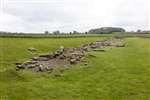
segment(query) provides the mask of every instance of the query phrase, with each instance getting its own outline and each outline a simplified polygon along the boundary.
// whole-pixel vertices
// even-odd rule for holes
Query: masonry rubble
[[[72,64],[76,64],[82,61],[80,60],[85,56],[85,52],[90,50],[94,50],[94,49],[106,46],[125,47],[123,46],[126,46],[122,43],[121,39],[112,38],[114,39],[110,39],[98,41],[87,44],[85,44],[79,47],[71,48],[64,48],[64,46],[61,46],[59,49],[52,53],[40,55],[37,57],[33,57],[28,61],[21,63],[16,63],[16,64],[17,69],[30,69],[36,72],[45,72],[54,67],[55,67],[55,64],[52,63],[52,61],[56,61],[57,64],[60,61],[68,63],[69,65]]]

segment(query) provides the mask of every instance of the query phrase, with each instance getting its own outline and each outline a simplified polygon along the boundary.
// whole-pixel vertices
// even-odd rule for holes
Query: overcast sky
[[[92,28],[96,28],[105,26],[109,26],[122,27],[130,31],[133,30],[142,29],[146,30],[150,29],[150,4],[149,0],[0,0],[0,31],[24,32],[42,32],[45,30],[47,30],[51,32],[57,30],[59,30],[63,32],[69,32],[75,30],[82,32],[87,31]]]

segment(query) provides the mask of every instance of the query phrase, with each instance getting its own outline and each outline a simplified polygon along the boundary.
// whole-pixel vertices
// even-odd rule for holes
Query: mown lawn
[[[128,38],[124,39],[125,44],[126,42],[126,47],[122,48],[105,48],[107,52],[88,52],[96,57],[92,57],[87,55],[87,59],[89,62],[88,66],[81,64],[73,66],[69,69],[65,71],[63,77],[54,77],[49,74],[45,73],[33,73],[29,71],[22,71],[16,72],[14,69],[15,66],[11,63],[13,63],[20,60],[29,58],[31,56],[25,49],[32,46],[38,49],[38,53],[42,53],[52,51],[61,45],[67,46],[68,47],[72,46],[76,46],[99,39],[100,38],[79,38],[57,39],[32,39],[16,38],[18,39],[12,38],[4,38],[6,39],[0,38],[0,53],[1,51],[0,59],[1,63],[0,72],[0,100],[150,100],[150,39],[140,38]]]

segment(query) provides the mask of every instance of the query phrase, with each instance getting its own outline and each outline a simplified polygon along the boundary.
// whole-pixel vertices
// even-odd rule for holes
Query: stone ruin
[[[40,55],[37,57],[33,57],[28,61],[26,61],[22,63],[16,63],[17,70],[24,69],[29,69],[35,72],[45,72],[50,70],[53,69],[53,68],[58,66],[63,67],[68,66],[72,64],[76,64],[80,63],[85,55],[85,52],[92,50],[94,50],[101,47],[108,46],[122,47],[126,46],[122,43],[121,39],[118,39],[114,38],[112,39],[102,40],[94,42],[87,44],[85,44],[79,47],[71,48],[64,48],[62,45],[59,49],[52,53]]]

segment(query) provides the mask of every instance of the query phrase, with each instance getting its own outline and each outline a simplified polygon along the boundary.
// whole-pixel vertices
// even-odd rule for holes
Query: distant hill
[[[102,27],[100,28],[88,30],[90,31],[87,33],[98,34],[102,34],[116,32],[125,32],[125,29],[117,27]]]

